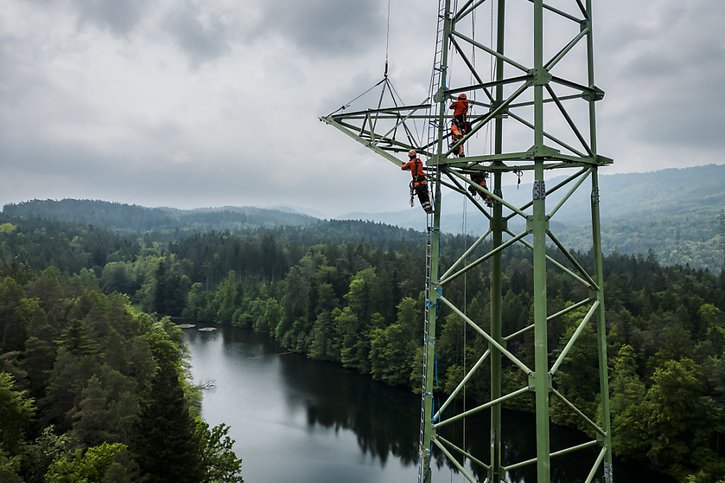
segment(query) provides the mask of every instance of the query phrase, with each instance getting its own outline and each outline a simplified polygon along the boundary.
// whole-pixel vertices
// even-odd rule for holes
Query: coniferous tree
[[[171,363],[162,361],[152,383],[147,399],[142,403],[140,417],[131,440],[130,448],[136,456],[138,464],[142,472],[147,475],[148,481],[161,482],[197,483],[203,480],[203,470],[199,455],[199,442],[195,432],[196,426],[188,407],[179,379],[178,369]]]
[[[35,410],[33,400],[27,398],[26,391],[18,391],[15,386],[15,382],[9,373],[0,372],[0,422],[0,450],[5,450],[14,456],[18,452],[25,436],[25,431]]]

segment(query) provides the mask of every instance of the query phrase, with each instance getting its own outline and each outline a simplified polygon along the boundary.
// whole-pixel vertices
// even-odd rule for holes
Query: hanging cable
[[[464,196],[463,199],[462,234],[464,242],[464,253],[468,252],[467,221],[467,214],[468,198]],[[464,378],[467,373],[467,330],[466,323],[462,323],[463,337],[463,353],[462,357],[463,367],[463,372]],[[463,309],[464,313],[467,313],[467,270],[463,275]],[[466,424],[467,418],[464,417],[462,421],[462,447],[465,451],[467,449],[466,442]],[[466,386],[464,383],[463,390],[463,404],[462,413],[466,412],[467,399],[466,394]],[[467,258],[464,261],[464,267],[467,263]]]
[[[490,44],[488,44],[494,46],[494,21],[495,17],[494,6],[494,2],[490,2]],[[494,57],[490,55],[489,62],[490,80],[493,81],[495,77],[496,73],[496,62],[494,62]],[[493,155],[494,147],[494,136],[489,123],[489,153]]]
[[[388,0],[387,11],[387,23],[386,40],[385,55],[384,78],[387,78],[388,74],[389,45],[390,31],[391,6],[391,0]]]
[[[329,116],[333,115],[348,108],[351,104],[362,97],[381,84],[385,83],[383,90],[381,93],[381,100],[384,93],[386,84],[390,88],[388,77],[389,47],[390,28],[391,6],[391,0],[388,0],[387,13],[386,41],[385,50],[385,55],[384,74],[383,78],[361,94],[356,97],[328,115]],[[381,106],[379,101],[378,108]],[[391,97],[392,95],[392,88],[391,90]]]
[[[328,117],[333,115],[340,111],[347,109],[351,104],[368,93],[376,87],[385,82],[385,78],[383,78],[361,94],[356,97],[336,110],[327,115]]]

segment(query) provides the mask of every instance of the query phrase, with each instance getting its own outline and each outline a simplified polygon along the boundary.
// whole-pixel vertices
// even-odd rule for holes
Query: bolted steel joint
[[[545,180],[535,180],[533,186],[532,200],[541,200],[545,199],[546,195]]]
[[[530,69],[527,73],[531,78],[530,83],[534,86],[544,86],[550,83],[552,76],[544,67]]]
[[[599,101],[604,98],[605,92],[601,89],[595,86],[591,86],[585,91],[583,91],[582,96],[583,99],[589,101]]]
[[[502,104],[503,106],[503,101],[502,101],[495,100],[491,102],[490,112],[496,111]],[[495,117],[497,118],[506,119],[508,118],[508,112],[509,112],[507,107],[504,107]]]
[[[591,28],[591,20],[589,19],[584,19],[579,22],[580,28],[580,32],[584,32],[586,30]]]

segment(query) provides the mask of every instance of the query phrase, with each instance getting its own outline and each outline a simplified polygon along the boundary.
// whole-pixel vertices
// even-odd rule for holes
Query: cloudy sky
[[[0,204],[38,198],[92,198],[154,206],[187,208],[225,205],[298,206],[332,217],[350,211],[395,211],[407,207],[407,176],[319,120],[383,76],[388,0],[0,0]],[[725,21],[725,3],[721,0],[594,0],[597,84],[606,91],[605,100],[598,104],[599,152],[616,160],[605,174],[725,162],[725,38],[720,33]],[[390,75],[406,103],[425,99],[431,67],[437,0],[390,0]],[[574,0],[550,0],[557,5]]]

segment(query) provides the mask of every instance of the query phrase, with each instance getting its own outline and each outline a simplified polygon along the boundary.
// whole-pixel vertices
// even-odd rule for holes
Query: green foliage
[[[675,468],[687,468],[691,461],[713,461],[715,457],[708,443],[718,430],[722,431],[725,415],[722,407],[717,407],[712,399],[706,395],[701,368],[694,361],[685,358],[679,361],[671,360],[656,369],[652,377],[652,384],[647,393],[644,404],[649,407],[646,432],[650,439],[647,454],[654,462]],[[716,422],[717,426],[713,426],[711,422]]]
[[[581,327],[578,337],[560,366],[555,378],[560,391],[566,398],[586,414],[596,414],[599,394],[599,386],[598,352],[596,334],[593,328],[594,321],[590,319],[587,324],[581,325],[587,312],[587,308],[581,307],[563,316],[564,328],[558,344],[559,349],[554,352],[557,357],[572,338],[577,330]],[[573,426],[579,425],[581,430],[589,430],[578,416],[574,414],[557,398],[552,398],[552,412],[556,422]]]
[[[8,204],[3,207],[3,212],[11,216],[27,218],[38,217],[114,229],[124,232],[142,232],[152,230],[176,231],[180,230],[217,229],[252,228],[261,226],[280,225],[303,225],[313,223],[318,220],[309,216],[273,210],[250,207],[236,208],[181,210],[166,208],[146,208],[141,206],[107,202],[98,200],[85,200],[65,199],[60,201],[50,200],[34,200],[16,204]]]
[[[153,481],[197,482],[202,480],[204,469],[201,464],[201,457],[199,453],[199,443],[196,426],[179,380],[178,368],[169,361],[162,361],[156,374],[153,379],[148,393],[142,402],[139,418],[130,441],[130,448],[135,455],[141,471]]]
[[[6,277],[0,281],[0,349],[2,352],[22,349],[23,344],[27,335],[27,330],[28,318],[32,316],[31,312],[32,308],[29,306],[31,302],[23,297],[22,290],[13,278]]]
[[[230,455],[223,452],[232,444],[225,432],[210,431],[209,448],[201,448],[195,438],[196,427],[192,415],[198,404],[185,376],[183,337],[181,330],[167,318],[159,320],[131,308],[129,297],[116,293],[104,295],[99,288],[92,271],[84,270],[77,275],[64,275],[53,267],[42,272],[26,274],[23,286],[11,276],[0,277],[0,286],[4,296],[0,305],[9,333],[0,356],[0,367],[10,370],[0,372],[0,481],[48,481],[139,481],[142,475],[135,461],[139,459],[147,473],[167,471],[158,458],[164,457],[175,467],[167,472],[174,481],[200,481],[203,470],[198,464],[204,449],[217,467],[230,462]],[[128,452],[125,445],[146,440],[145,451]],[[174,448],[177,453],[157,456],[156,447]],[[34,410],[33,399],[38,400],[37,425],[30,426]],[[35,429],[41,434],[31,443],[25,441],[26,433],[36,437]],[[159,438],[158,428],[169,438]]]
[[[338,360],[340,352],[340,345],[335,328],[335,319],[333,315],[330,311],[324,311],[319,314],[312,329],[310,346],[308,354],[311,358],[316,359],[335,361]]]
[[[155,285],[153,295],[153,309],[160,314],[175,316],[181,315],[185,305],[188,291],[191,284],[188,277],[184,274],[176,257],[172,256],[161,259],[155,273]]]
[[[643,454],[648,443],[648,437],[645,430],[646,410],[641,404],[646,395],[647,390],[637,373],[634,349],[630,345],[625,345],[620,348],[619,353],[614,360],[614,367],[612,381],[610,389],[610,404],[612,415],[612,440],[615,451],[620,454],[631,455]]]
[[[236,457],[232,449],[233,441],[228,435],[229,427],[222,423],[212,428],[200,418],[196,418],[196,430],[195,437],[199,440],[201,462],[204,472],[203,482],[213,483],[243,483],[241,472],[242,460]]]
[[[134,274],[134,264],[127,262],[114,261],[107,263],[104,267],[100,279],[100,284],[104,292],[109,293],[115,291],[128,294],[134,294],[139,287],[136,284]]]
[[[241,303],[243,298],[242,287],[237,278],[235,271],[231,270],[224,281],[220,285],[217,292],[218,301],[215,302],[219,307],[215,315],[214,320],[223,323],[231,325],[234,321],[233,316],[237,308]]]
[[[15,388],[15,382],[10,374],[4,372],[0,372],[0,420],[2,423],[0,426],[0,450],[7,450],[10,455],[17,455],[24,440],[26,429],[35,411],[33,400],[28,398],[26,391],[20,391]]]
[[[76,441],[67,433],[63,434],[56,434],[53,425],[43,428],[39,436],[31,443],[26,444],[23,450],[22,459],[23,467],[22,472],[27,482],[32,483],[36,482],[41,483],[44,481],[44,475],[51,464],[65,455],[72,447],[77,445]]]
[[[68,456],[64,456],[53,462],[48,469],[45,475],[45,481],[49,483],[130,483],[138,480],[137,468],[125,445],[120,443],[109,443],[105,442],[97,446],[90,447],[86,450],[78,449]]]
[[[127,441],[130,429],[138,419],[138,409],[139,397],[138,383],[134,380],[109,367],[104,365],[88,381],[87,385],[81,393],[81,398],[76,406],[69,412],[73,421],[72,432],[76,439],[84,445],[91,446],[99,444],[104,441]]]
[[[398,306],[398,317],[396,322],[385,328],[373,328],[371,332],[371,348],[370,352],[371,372],[374,378],[392,385],[408,385],[413,366],[412,365],[416,347],[414,326],[415,316],[415,301],[411,298],[404,298]]]
[[[368,345],[362,326],[350,307],[345,307],[342,311],[338,311],[335,322],[341,344],[340,357],[340,362],[346,367],[359,369],[362,372],[367,368],[367,353],[366,349]]]
[[[130,239],[99,228],[3,215],[0,223],[10,222],[15,229],[0,231],[0,364],[38,404],[39,426],[55,423],[60,435],[72,436],[80,447],[106,442],[137,443],[146,416],[162,420],[173,415],[151,411],[151,395],[162,370],[169,372],[167,386],[178,386],[177,402],[191,418],[196,403],[185,379],[181,333],[167,317],[159,321],[129,305],[171,316],[182,315],[192,321],[230,323],[268,331],[285,347],[317,359],[334,361],[388,383],[420,388],[424,234],[374,223],[329,221],[307,228],[263,228],[256,231],[152,233]],[[684,267],[662,267],[652,252],[646,256],[613,254],[605,258],[609,353],[617,355],[611,359],[611,404],[615,452],[624,458],[646,460],[685,480],[716,481],[722,473],[718,444],[725,434],[722,409],[725,404],[725,275]],[[470,326],[446,310],[440,310],[437,335],[439,390],[450,392],[489,344]],[[599,410],[594,322],[589,322],[553,379],[557,388],[595,421]],[[532,254],[514,248],[503,252],[504,271],[502,309],[505,335],[531,324]],[[445,287],[445,297],[465,307],[470,318],[485,329],[490,319],[488,261],[467,273],[467,285],[456,279]],[[562,272],[551,272],[547,279],[549,314],[590,295]],[[549,326],[550,361],[554,361],[582,320],[586,307],[552,320]],[[532,331],[507,341],[507,347],[528,365],[534,364]],[[440,254],[444,265],[471,245],[467,237],[443,235],[448,252]],[[506,361],[502,370],[504,391],[516,390],[528,384],[524,375]],[[489,391],[488,377],[473,377],[466,395],[473,402],[486,402]],[[581,420],[553,399],[556,421],[581,427]],[[528,398],[512,399],[518,409],[531,409]],[[21,476],[28,476],[26,453],[21,459]],[[188,420],[181,424],[183,434],[196,430]],[[591,271],[586,254],[573,254]],[[6,464],[16,469],[16,456],[9,455]],[[630,243],[628,230],[622,231],[622,243]],[[570,261],[553,254],[566,267]]]
[[[7,483],[22,483],[23,480],[18,473],[20,469],[20,456],[11,456],[0,446],[0,481]]]

